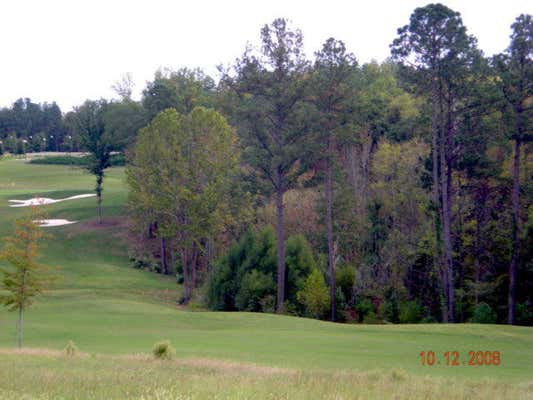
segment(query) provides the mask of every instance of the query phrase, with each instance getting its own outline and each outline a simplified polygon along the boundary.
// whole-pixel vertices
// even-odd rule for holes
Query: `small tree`
[[[102,199],[104,172],[110,165],[110,160],[111,152],[119,148],[117,141],[107,130],[105,117],[108,107],[106,100],[94,101],[87,100],[83,105],[76,109],[75,119],[74,123],[76,132],[79,136],[84,147],[90,154],[90,161],[87,168],[96,178],[96,185],[95,189],[97,197],[97,208],[99,223],[102,223]]]
[[[31,212],[25,216],[15,221],[15,231],[13,235],[4,239],[4,247],[0,255],[0,259],[8,262],[13,267],[1,269],[3,276],[1,288],[8,293],[0,295],[0,303],[8,307],[8,311],[18,311],[17,334],[17,347],[22,348],[23,318],[24,311],[32,305],[34,297],[41,294],[48,280],[45,267],[35,261],[39,253],[39,242],[46,236],[35,222],[43,218],[38,208],[32,208]]]
[[[305,282],[302,289],[297,294],[298,301],[304,305],[308,313],[315,318],[321,318],[327,311],[330,305],[330,300],[328,290],[321,272],[317,269],[314,269],[308,277]]]

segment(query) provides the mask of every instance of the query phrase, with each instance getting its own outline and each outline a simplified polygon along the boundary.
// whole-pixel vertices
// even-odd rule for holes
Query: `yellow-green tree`
[[[230,198],[235,172],[238,166],[239,155],[236,135],[223,116],[214,110],[197,106],[189,115],[179,115],[175,109],[168,109],[159,113],[147,127],[140,130],[132,159],[127,169],[127,177],[130,188],[130,200],[136,215],[141,214],[157,222],[159,235],[172,239],[173,246],[180,256],[185,288],[184,301],[189,301],[197,281],[197,266],[199,258],[205,253],[204,244],[207,239],[214,238],[222,229],[230,217],[231,211],[230,203],[237,200]]]
[[[0,255],[0,259],[5,261],[11,266],[0,270],[3,275],[0,287],[8,293],[0,295],[0,303],[7,307],[9,311],[18,311],[17,332],[17,347],[22,348],[23,324],[23,312],[33,304],[34,298],[42,293],[49,279],[45,266],[36,262],[39,252],[39,243],[46,236],[38,225],[38,220],[42,218],[41,212],[36,208],[32,208],[31,212],[15,221],[15,229],[13,235],[4,239],[4,246]]]
[[[322,274],[318,269],[314,269],[307,278],[301,290],[297,294],[298,301],[303,304],[310,315],[315,318],[320,318],[327,312],[330,305],[330,300],[328,290]]]

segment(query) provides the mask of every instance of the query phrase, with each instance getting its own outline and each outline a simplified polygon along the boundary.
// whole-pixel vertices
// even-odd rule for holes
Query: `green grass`
[[[124,224],[116,217],[123,214],[127,195],[122,167],[107,171],[104,183],[104,216],[115,223],[99,227],[94,222],[95,198],[62,202],[45,207],[50,217],[77,220],[79,224],[47,229],[54,236],[43,250],[43,262],[60,267],[60,279],[25,315],[24,345],[31,348],[63,349],[70,339],[83,351],[94,355],[70,360],[59,356],[0,354],[0,399],[42,395],[46,398],[124,398],[126,387],[131,387],[131,396],[139,398],[155,387],[167,394],[158,398],[212,398],[215,391],[225,398],[285,398],[332,398],[338,385],[339,398],[378,398],[396,386],[402,398],[451,398],[476,397],[480,393],[488,393],[494,398],[524,398],[533,380],[533,328],[487,325],[344,325],[294,317],[247,313],[194,312],[175,306],[182,290],[173,279],[134,269],[128,266]],[[0,237],[10,233],[12,220],[25,212],[25,208],[8,208],[8,199],[24,199],[37,195],[55,198],[92,192],[95,179],[81,169],[62,166],[28,164],[14,159],[0,161]],[[501,366],[445,366],[443,352],[460,351],[461,361],[468,361],[467,353],[472,350],[501,351]],[[142,359],[126,360],[126,355],[136,353],[149,354],[154,344],[168,338],[176,349],[176,363],[160,364]],[[12,348],[15,342],[15,314],[0,309],[0,348]],[[240,363],[238,368],[213,368],[194,364],[198,358]],[[434,351],[440,357],[441,365],[421,366],[420,351]],[[294,371],[289,375],[278,371],[274,374],[254,374],[249,363]],[[92,397],[81,389],[100,379],[104,387]],[[442,397],[426,395],[436,388],[443,391]],[[281,387],[279,392],[269,392],[271,387]],[[195,391],[201,394],[197,397],[186,395]],[[141,375],[147,371],[156,371],[150,376]],[[163,365],[176,365],[169,369]]]

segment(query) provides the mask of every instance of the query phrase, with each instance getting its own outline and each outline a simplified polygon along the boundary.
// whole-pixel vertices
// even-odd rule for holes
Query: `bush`
[[[343,295],[344,299],[348,299],[352,296],[352,292],[355,280],[355,268],[351,265],[342,265],[336,269],[335,273],[336,277],[336,285],[338,289],[342,290]]]
[[[399,311],[399,323],[418,323],[422,321],[424,317],[424,308],[416,301],[405,301],[400,304]]]
[[[357,302],[356,303],[354,308],[357,314],[357,318],[358,322],[362,323],[365,317],[366,316],[371,312],[373,312],[373,306],[371,301],[367,299],[362,299]]]
[[[155,344],[153,350],[153,354],[156,359],[161,359],[168,360],[172,359],[175,354],[175,349],[171,346],[170,341],[166,340],[162,341]]]
[[[67,345],[64,349],[65,354],[70,357],[72,357],[76,355],[78,351],[78,349],[74,342],[71,340],[70,339]]]
[[[88,159],[86,156],[82,157],[68,156],[44,156],[46,157],[35,158],[30,160],[31,165],[32,164],[60,165],[84,166],[88,165]]]
[[[531,326],[533,325],[533,305],[529,303],[517,303],[516,306],[516,322],[518,325]]]
[[[395,324],[400,323],[400,310],[398,302],[396,298],[392,298],[391,300],[387,301],[385,301],[383,306],[384,312],[384,316],[387,322]]]
[[[477,323],[492,324],[496,322],[497,318],[496,312],[485,302],[480,302],[477,306],[474,311],[473,317],[472,318],[472,322]]]
[[[255,312],[259,311],[263,311],[261,304],[261,300],[270,295],[274,295],[276,288],[272,276],[269,274],[265,274],[254,269],[251,271],[246,273],[242,279],[239,291],[235,297],[235,304],[238,309],[244,311],[251,311]]]
[[[161,266],[152,256],[148,254],[138,253],[132,250],[129,254],[129,259],[132,267],[138,269],[146,270],[148,271],[160,273],[161,271]]]
[[[261,308],[263,312],[268,313],[273,313],[275,312],[275,308],[276,298],[274,295],[268,295],[263,298],[260,301]]]
[[[316,267],[311,248],[309,244],[303,235],[295,235],[289,237],[286,242],[286,254],[285,258],[287,273],[286,291],[287,295],[287,300],[293,304],[297,303],[297,292],[301,290],[307,277],[309,276]]]
[[[275,295],[277,271],[276,254],[276,242],[274,230],[269,226],[260,231],[245,233],[238,243],[233,244],[224,256],[215,261],[214,266],[207,283],[207,294],[206,298],[208,307],[213,310],[226,311],[238,310],[249,311],[266,311],[271,310],[270,297]],[[283,307],[300,316],[304,311],[304,307],[299,303],[296,297],[298,292],[311,272],[316,267],[311,248],[302,235],[290,236],[287,241],[286,254],[287,282],[286,280],[287,304]]]
[[[304,307],[307,314],[315,318],[322,318],[328,310],[330,305],[329,291],[322,274],[318,269],[314,269],[304,282],[303,287],[297,294],[297,299]]]

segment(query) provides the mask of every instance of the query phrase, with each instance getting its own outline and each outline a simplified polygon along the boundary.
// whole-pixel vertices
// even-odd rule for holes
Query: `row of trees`
[[[330,320],[377,318],[398,321],[430,320],[452,322],[471,319],[515,323],[532,323],[532,262],[531,95],[533,26],[530,15],[521,15],[512,26],[511,44],[505,52],[487,59],[477,47],[476,40],[467,33],[459,14],[438,3],[416,9],[391,45],[391,59],[381,64],[373,62],[361,66],[341,41],[329,38],[311,61],[303,54],[303,35],[281,18],[262,28],[259,48],[250,47],[229,67],[222,69],[219,83],[197,70],[160,71],[147,86],[139,103],[131,100],[131,85],[127,79],[116,86],[120,101],[88,101],[63,119],[93,156],[92,172],[96,175],[99,206],[104,174],[111,152],[128,149],[127,177],[130,188],[130,213],[136,233],[130,245],[136,265],[178,275],[185,285],[185,303],[195,296],[195,289],[205,284],[206,302],[216,309],[248,309],[242,304],[273,304],[277,311],[324,317],[315,305],[324,305],[319,271],[327,283]],[[270,224],[275,228],[275,269],[243,261],[248,255],[238,245]],[[313,265],[297,279],[285,246],[300,233],[313,250]]]
[[[241,152],[239,170],[220,170],[234,189],[232,200],[245,199],[237,210],[229,203],[219,203],[231,224],[220,218],[220,229],[203,230],[186,251],[203,257],[181,257],[175,268],[183,271],[188,298],[201,280],[188,278],[195,271],[209,271],[214,259],[225,252],[228,242],[239,237],[251,226],[274,225],[276,234],[276,272],[276,311],[286,311],[288,269],[285,245],[287,235],[303,233],[312,245],[328,283],[332,320],[346,318],[353,310],[381,314],[407,304],[425,318],[448,322],[463,321],[489,306],[489,315],[515,324],[517,300],[521,324],[531,320],[531,221],[528,217],[531,203],[531,47],[532,25],[530,15],[521,15],[512,26],[511,46],[504,53],[486,59],[463,24],[459,14],[442,5],[434,4],[414,10],[408,25],[398,29],[398,37],[391,45],[392,59],[381,65],[373,63],[360,66],[341,41],[329,38],[311,62],[304,56],[302,32],[291,29],[282,18],[262,28],[260,49],[248,48],[232,67],[221,69],[222,77],[218,85],[198,71],[161,72],[144,93],[142,105],[159,119],[161,109],[172,108],[185,115],[199,106],[215,108],[236,128]],[[135,207],[142,202],[135,198],[134,213],[142,215],[144,239],[159,238],[160,247],[150,252],[162,258],[165,272],[171,271],[166,260],[179,245],[181,235],[192,228],[190,222],[173,221],[173,229],[166,229],[169,219],[163,211],[147,216],[157,207]],[[146,148],[147,142],[138,141],[132,166],[146,172],[150,163],[168,162],[168,156]],[[172,129],[152,128],[151,146],[159,136]],[[161,199],[161,190],[143,188]],[[175,200],[165,208],[183,204]],[[158,178],[160,167],[151,172]],[[193,157],[210,157],[206,152]],[[346,269],[354,272],[337,276]],[[149,182],[147,176],[136,182]],[[211,276],[212,283],[221,277]]]
[[[13,103],[12,107],[0,109],[0,142],[1,140],[0,150],[15,153],[23,153],[27,151],[57,151],[64,141],[65,129],[63,118],[60,108],[55,102],[50,104],[46,103],[42,104],[33,103],[29,98],[24,99],[19,99]]]

